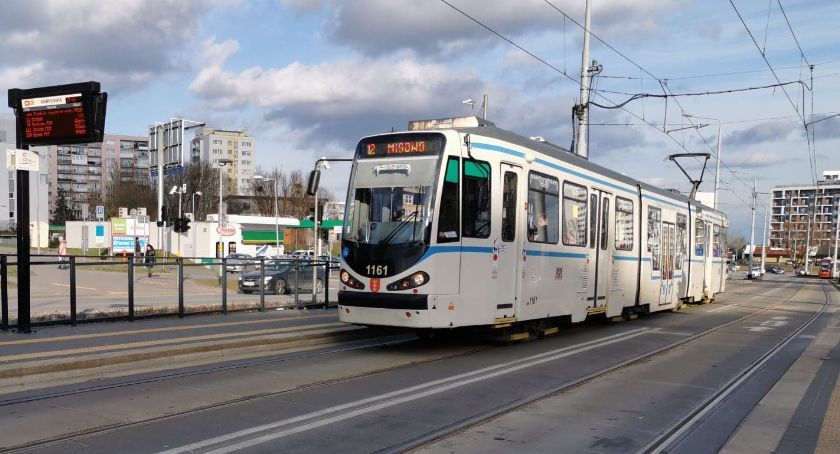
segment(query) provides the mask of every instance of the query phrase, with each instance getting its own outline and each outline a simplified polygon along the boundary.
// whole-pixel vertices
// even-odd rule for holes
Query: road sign
[[[105,207],[97,204],[96,209],[96,216],[97,220],[104,220],[105,212]]]
[[[39,171],[39,158],[38,154],[28,150],[7,149],[6,156],[6,166],[9,171],[19,170],[32,171]]]

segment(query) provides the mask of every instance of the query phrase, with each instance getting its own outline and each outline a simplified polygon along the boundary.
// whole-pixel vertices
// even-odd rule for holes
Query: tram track
[[[400,443],[383,448],[376,452],[404,452],[425,446],[533,403],[571,389],[593,380],[650,358],[741,322],[768,312],[789,301],[795,296],[795,292],[776,304],[761,308],[738,318],[636,356],[570,381],[565,382],[545,391],[508,402],[469,417],[435,429]],[[396,366],[369,371],[364,373],[321,381],[303,386],[275,392],[252,395],[152,418],[76,432],[34,442],[2,449],[2,451],[16,451],[48,446],[81,438],[213,410],[298,391],[320,387],[399,369],[437,362],[478,353],[496,347],[491,345],[484,345],[476,349]],[[28,401],[41,400],[76,394],[130,386],[235,369],[320,356],[362,349],[400,345],[412,342],[416,338],[407,336],[403,339],[392,339],[382,342],[344,347],[271,359],[266,359],[148,378],[39,396],[33,396],[26,400],[14,400],[0,401],[0,407]],[[823,312],[829,303],[829,297],[823,285],[827,300],[820,311],[809,319],[808,325]],[[594,348],[604,345],[602,340],[590,341]],[[623,333],[613,336],[621,340],[634,334]],[[772,291],[777,291],[791,287],[789,283]],[[317,425],[328,423],[330,419],[326,416]],[[800,332],[808,327],[803,324],[794,332]],[[668,433],[673,433],[680,428],[675,427]],[[786,338],[795,338],[795,334],[791,334]],[[307,430],[305,425],[298,430]],[[679,426],[685,427],[688,422]],[[229,452],[223,449],[219,452]]]
[[[399,453],[416,450],[517,410],[524,407],[567,391],[630,366],[646,361],[656,356],[767,312],[789,302],[797,292],[782,301],[725,323],[636,356],[540,392],[499,405],[493,408],[420,435],[404,442],[375,451],[379,453]],[[826,299],[821,308],[798,327],[715,392],[705,399],[688,414],[675,422],[638,452],[661,452],[692,428],[702,416],[708,414],[719,402],[733,391],[769,360],[774,355],[815,321],[830,306],[831,300],[825,284],[820,284]],[[787,288],[792,284],[788,283],[776,290]]]
[[[0,400],[0,408],[47,400],[149,384],[234,370],[312,358],[367,349],[405,345],[419,340],[412,334],[397,336],[390,336],[382,341],[349,346],[342,346],[311,352],[301,353],[275,358],[266,358],[202,368],[196,370],[168,373],[132,380],[122,380],[116,383],[90,386],[68,390]],[[484,345],[465,351],[383,368],[376,369],[356,374],[328,379],[274,392],[267,392],[244,396],[169,414],[140,420],[103,426],[61,435],[14,446],[0,447],[0,452],[15,452],[40,447],[44,447],[88,436],[171,419],[182,416],[204,412],[252,401],[335,384],[368,376],[470,355],[493,348],[493,345]]]

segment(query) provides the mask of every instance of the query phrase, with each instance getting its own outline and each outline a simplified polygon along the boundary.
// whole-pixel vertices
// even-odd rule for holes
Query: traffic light
[[[182,218],[175,218],[172,223],[173,227],[173,231],[179,233],[182,231]]]
[[[180,230],[178,230],[182,233],[186,233],[190,229],[190,225],[189,225],[191,221],[190,219],[185,217],[180,219]]]

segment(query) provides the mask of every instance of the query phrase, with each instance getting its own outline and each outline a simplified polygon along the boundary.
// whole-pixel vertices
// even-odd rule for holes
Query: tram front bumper
[[[397,294],[362,292],[339,291],[339,312],[341,321],[356,324],[391,326],[417,328],[425,328],[430,327],[430,322],[428,308],[428,296],[415,294]]]

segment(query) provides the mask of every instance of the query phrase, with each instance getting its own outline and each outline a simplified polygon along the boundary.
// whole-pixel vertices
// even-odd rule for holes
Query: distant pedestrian
[[[156,255],[155,250],[151,244],[147,244],[145,254],[145,264],[147,268],[148,272],[148,277],[152,277],[152,270],[155,263]]]
[[[59,242],[58,252],[59,258],[59,262],[58,269],[65,269],[69,268],[69,263],[67,263],[69,260],[67,256],[67,246],[66,241],[63,237],[59,237]]]

